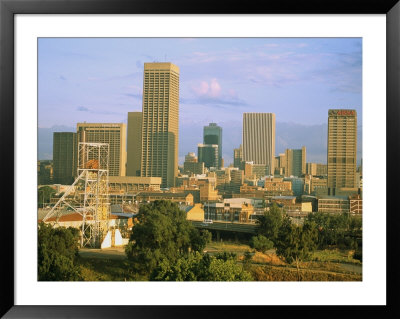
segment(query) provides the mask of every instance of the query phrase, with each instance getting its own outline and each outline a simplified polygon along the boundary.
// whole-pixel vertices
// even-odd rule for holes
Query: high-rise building
[[[209,125],[204,127],[203,132],[203,144],[211,145],[214,144],[218,145],[218,162],[217,167],[218,169],[222,167],[222,128],[215,123],[210,123]]]
[[[327,186],[329,195],[334,195],[337,193],[336,189],[343,188],[356,188],[356,163],[357,141],[357,115],[355,110],[343,109],[330,109],[328,115],[328,143],[327,157],[328,177]]]
[[[211,168],[212,167],[217,168],[218,164],[218,145],[216,144],[198,144],[198,160],[199,162],[203,162],[205,167],[207,168]]]
[[[285,177],[294,176],[300,177],[302,175],[306,174],[306,147],[304,146],[300,149],[286,149],[285,154],[285,162],[284,166],[285,170]]]
[[[274,175],[275,138],[275,113],[243,113],[243,133],[242,137],[243,141],[243,161],[251,161],[255,164],[262,164],[268,166],[268,173]]]
[[[179,67],[171,63],[144,63],[144,69],[143,92],[143,106],[142,111],[143,115],[142,128],[141,177],[162,177],[162,187],[171,187],[175,185],[175,178],[178,174],[178,159],[179,105]]]
[[[306,174],[307,174],[315,176],[326,176],[327,174],[327,166],[326,164],[312,163],[306,163]]]
[[[109,144],[109,176],[126,176],[126,124],[122,123],[77,123],[77,138],[78,142],[95,143],[105,143]]]
[[[141,139],[142,131],[142,112],[128,112],[128,117],[127,140],[127,161],[126,176],[140,176],[141,155],[142,145],[142,137]]]
[[[72,184],[77,174],[76,168],[77,164],[77,134],[73,132],[53,132],[53,183],[58,184]]]
[[[317,170],[316,174],[319,176],[327,176],[327,164],[317,164],[316,170]]]
[[[286,158],[286,154],[284,153],[282,153],[277,156],[275,156],[274,169],[274,175],[280,176],[284,176],[285,174]]]
[[[242,145],[240,145],[239,148],[235,149],[234,150],[234,161],[233,166],[240,169],[243,169],[242,165],[243,157],[243,152]]]

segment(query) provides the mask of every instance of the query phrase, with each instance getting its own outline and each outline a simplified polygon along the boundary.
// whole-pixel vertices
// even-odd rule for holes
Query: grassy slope
[[[275,255],[274,249],[264,254],[255,251],[247,245],[238,243],[228,242],[210,242],[205,249],[208,253],[213,254],[220,252],[233,252],[237,254],[238,262],[243,261],[243,256],[246,251],[252,252],[251,269],[256,280],[271,281],[297,281],[297,275],[295,267],[287,264]],[[318,251],[313,254],[312,261],[301,263],[303,281],[304,280],[329,281],[334,280],[347,281],[362,280],[362,275],[348,270],[348,267],[343,267],[343,263],[350,264],[361,270],[361,262],[352,258],[352,251],[328,250]],[[81,269],[81,273],[85,281],[120,281],[143,280],[143,278],[137,277],[130,269],[129,261],[125,259],[115,259],[92,257],[79,257],[77,263]]]

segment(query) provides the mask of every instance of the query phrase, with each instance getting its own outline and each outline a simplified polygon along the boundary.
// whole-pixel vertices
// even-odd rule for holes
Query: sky
[[[362,38],[39,38],[38,43],[38,122],[39,130],[59,127],[74,130],[77,122],[127,122],[127,113],[142,110],[143,67],[145,62],[171,62],[180,67],[179,163],[189,151],[197,153],[197,143],[202,143],[202,128],[213,121],[223,128],[223,155],[226,164],[232,163],[233,151],[241,142],[242,116],[243,112],[275,112],[277,125],[277,142],[276,153],[283,152],[285,147],[301,148],[302,145],[293,145],[284,139],[283,135],[296,135],[295,131],[290,134],[285,131],[291,128],[299,131],[298,136],[304,136],[305,147],[322,136],[309,136],[309,132],[324,132],[330,108],[348,108],[357,110],[359,131],[362,125]],[[321,163],[326,152],[325,136],[319,149],[307,154],[308,158]]]

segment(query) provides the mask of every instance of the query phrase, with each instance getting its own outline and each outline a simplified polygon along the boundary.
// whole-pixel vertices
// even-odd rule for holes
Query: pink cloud
[[[199,84],[192,86],[193,91],[199,96],[206,97],[212,97],[214,98],[220,96],[222,90],[220,85],[217,80],[217,79],[213,78],[209,82],[205,81],[201,81],[200,84]]]
[[[216,78],[211,80],[210,89],[210,96],[213,97],[218,97],[220,95],[221,91],[221,87]]]

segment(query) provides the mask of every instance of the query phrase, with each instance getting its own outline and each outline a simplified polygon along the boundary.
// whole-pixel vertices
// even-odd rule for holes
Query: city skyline
[[[179,66],[181,70],[179,124],[179,164],[183,162],[184,155],[194,151],[201,140],[203,127],[213,122],[223,128],[223,156],[226,166],[233,162],[233,149],[239,147],[241,132],[235,132],[242,121],[242,114],[246,112],[275,112],[277,123],[300,125],[305,127],[324,126],[327,121],[326,113],[329,108],[346,108],[358,110],[358,125],[361,129],[362,108],[361,85],[361,38],[334,39],[313,39],[301,38],[295,39],[267,38],[179,39],[50,39],[39,39],[39,129],[59,126],[74,127],[78,121],[127,123],[127,112],[141,111],[143,78],[143,64],[152,60],[167,60]],[[310,146],[309,157],[320,158],[325,149],[318,154]],[[162,57],[144,53],[166,51]],[[302,145],[287,145],[288,148],[296,148]],[[277,139],[281,137],[277,128]]]

